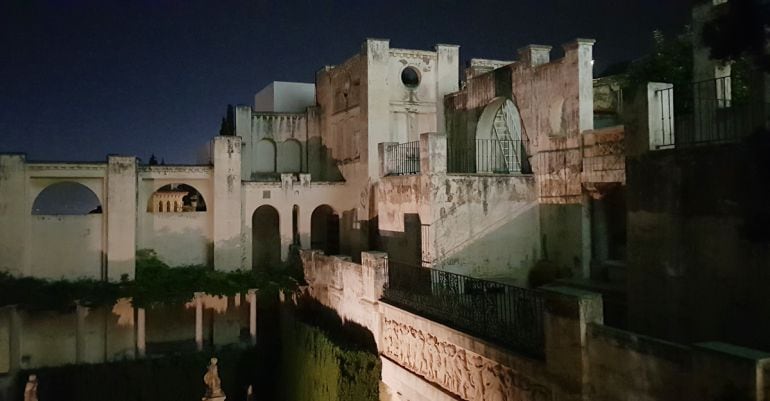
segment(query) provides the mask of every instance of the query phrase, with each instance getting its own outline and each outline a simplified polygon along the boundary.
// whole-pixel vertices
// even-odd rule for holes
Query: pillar
[[[397,142],[383,142],[378,144],[378,148],[379,172],[379,177],[383,177],[389,175],[391,172],[391,164],[388,159],[388,154],[387,149],[398,144]]]
[[[593,116],[593,59],[592,50],[595,40],[591,39],[577,39],[568,43],[563,46],[565,53],[564,59],[568,63],[574,63],[577,68],[578,92],[579,97],[578,101],[579,113],[579,118],[578,131],[581,132],[594,129]]]
[[[557,386],[572,394],[581,394],[587,390],[589,377],[586,330],[588,323],[603,323],[603,307],[601,295],[568,287],[545,287],[545,310],[544,323],[546,368]]]
[[[447,171],[447,136],[443,133],[424,133],[420,135],[420,174],[445,174]]]
[[[460,60],[459,53],[459,46],[448,44],[438,44],[434,47],[437,57],[436,68],[435,72],[436,76],[436,113],[437,123],[436,130],[442,133],[446,133],[446,123],[444,99],[446,95],[459,91],[459,64]]]
[[[241,268],[247,268],[251,266],[242,266],[241,256],[242,252],[241,235],[241,137],[233,136],[219,136],[214,138],[213,143],[214,174],[213,181],[214,186],[213,215],[214,269],[231,271]]]
[[[204,294],[203,292],[194,292],[195,316],[196,320],[195,325],[195,335],[196,349],[201,352],[203,348],[203,305],[202,298]]]
[[[249,328],[250,340],[252,345],[257,345],[257,289],[248,289],[249,315]]]
[[[522,48],[518,49],[519,58],[519,62],[529,66],[534,67],[545,64],[550,63],[550,53],[552,49],[551,46],[531,44]]]
[[[83,363],[87,361],[86,355],[87,339],[85,338],[86,334],[86,318],[88,314],[88,308],[77,303],[75,315],[76,315],[76,342],[75,346],[76,354],[76,363]]]
[[[373,157],[377,152],[379,143],[392,140],[390,130],[390,109],[388,96],[383,96],[384,92],[389,94],[388,83],[391,72],[390,61],[390,47],[389,40],[383,39],[370,39],[363,44],[362,52],[366,61],[367,77],[366,102],[361,103],[367,107],[366,115],[368,115],[366,132],[368,133],[368,176],[374,181],[378,181],[379,171],[379,161]],[[391,79],[400,79],[395,76]]]
[[[26,157],[22,154],[0,154],[0,186],[2,193],[0,197],[0,228],[0,255],[0,271],[6,271],[15,275],[31,275],[28,256],[30,251],[29,224],[31,217],[31,210],[27,208],[35,199],[26,199]]]
[[[137,329],[136,340],[137,356],[141,358],[146,355],[146,345],[145,308],[137,308],[137,322],[136,331]]]
[[[581,209],[581,270],[582,278],[586,279],[591,277],[592,249],[592,207],[591,196],[584,189],[582,194]]]
[[[293,242],[293,228],[292,224],[293,218],[293,203],[287,203],[276,209],[279,215],[279,230],[281,253],[281,261],[288,261],[289,249]]]
[[[106,268],[103,277],[111,281],[118,281],[124,278],[130,279],[134,278],[136,243],[137,197],[137,162],[135,157],[109,156],[108,163],[106,185],[106,204],[103,211],[106,222]]]

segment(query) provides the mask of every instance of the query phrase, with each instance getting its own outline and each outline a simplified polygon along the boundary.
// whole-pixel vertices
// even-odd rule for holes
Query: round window
[[[407,88],[411,89],[415,88],[419,85],[420,81],[420,76],[418,70],[412,66],[408,66],[402,70],[401,75],[401,81]]]

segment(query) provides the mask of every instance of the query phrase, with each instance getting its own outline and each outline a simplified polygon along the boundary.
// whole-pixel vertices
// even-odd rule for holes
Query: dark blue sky
[[[216,134],[227,104],[251,104],[254,92],[273,80],[313,82],[315,71],[327,64],[337,64],[357,52],[366,37],[391,38],[391,47],[429,49],[436,43],[460,44],[463,60],[475,57],[510,59],[518,47],[531,43],[559,45],[575,37],[597,38],[595,53],[598,71],[611,63],[637,57],[650,49],[650,32],[657,27],[669,33],[678,32],[688,19],[689,0],[584,0],[424,1],[232,0],[224,1],[180,0],[62,1],[4,0],[0,2],[0,152],[24,152],[33,160],[104,160],[107,153],[137,155],[146,161],[153,152],[168,163],[193,163],[197,149]]]

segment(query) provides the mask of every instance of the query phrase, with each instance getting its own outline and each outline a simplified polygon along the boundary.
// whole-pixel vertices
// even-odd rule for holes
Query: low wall
[[[703,343],[685,346],[604,326],[601,295],[571,288],[545,287],[545,359],[533,359],[417,315],[379,300],[387,278],[387,255],[363,252],[361,265],[349,262],[345,257],[329,257],[318,251],[302,250],[301,254],[310,294],[326,305],[337,310],[343,318],[362,324],[374,333],[383,364],[383,382],[388,388],[383,390],[389,400],[572,400],[587,399],[604,401],[633,398],[637,400],[723,400],[736,395],[742,400],[766,400],[765,383],[770,376],[770,354],[721,343]]]

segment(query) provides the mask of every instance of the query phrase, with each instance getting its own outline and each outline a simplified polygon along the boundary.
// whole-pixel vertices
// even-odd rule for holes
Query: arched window
[[[102,213],[102,207],[98,198],[94,192],[83,184],[66,181],[52,184],[42,190],[33,202],[32,215],[82,215]]]
[[[525,150],[522,133],[521,117],[517,108],[509,98],[499,97],[489,103],[484,109],[477,124],[475,145],[476,155],[476,172],[499,173],[516,173],[528,169]]]
[[[191,186],[186,184],[177,183],[163,186],[153,193],[148,201],[147,212],[153,213],[184,212],[204,212],[207,210],[205,200],[198,190]]]

